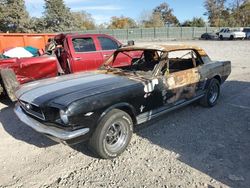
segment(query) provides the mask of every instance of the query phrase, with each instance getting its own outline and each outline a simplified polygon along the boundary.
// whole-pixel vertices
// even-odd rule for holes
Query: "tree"
[[[44,18],[46,30],[50,32],[54,32],[67,31],[72,30],[73,27],[74,29],[74,20],[69,8],[67,7],[66,6],[63,0],[45,0],[45,7]]]
[[[80,11],[82,12],[72,12],[72,13],[74,20],[74,26],[75,28],[73,29],[80,30],[85,30],[94,29],[96,28],[94,20],[91,15],[91,14],[88,13],[84,11]]]
[[[121,17],[117,17],[115,16],[111,18],[111,21],[108,27],[110,29],[118,29],[133,28],[137,27],[137,25],[135,21],[131,18],[122,16]]]
[[[234,19],[234,26],[249,26],[250,24],[250,1],[248,0],[236,0],[233,2],[232,9],[232,15]]]
[[[30,20],[30,24],[29,28],[31,32],[41,33],[43,32],[47,32],[46,27],[46,23],[44,19],[45,18],[40,18],[32,17]]]
[[[143,20],[142,21],[142,25],[147,28],[158,27],[164,27],[165,24],[160,13],[151,13],[151,15],[147,18],[149,19]]]
[[[210,26],[215,27],[220,27],[223,21],[221,15],[222,17],[222,11],[225,10],[225,4],[226,0],[205,0],[204,5],[204,6],[206,9],[205,15],[207,15],[209,20]]]
[[[5,7],[5,3],[3,0],[1,1],[0,2],[0,24],[1,22],[0,27],[0,32],[2,32],[6,30],[5,27],[4,21],[5,15],[4,16],[5,12],[4,11]]]
[[[189,20],[185,21],[182,25],[184,27],[205,27],[205,21],[200,17],[201,18],[194,17],[191,21]]]
[[[172,10],[166,2],[163,3],[160,4],[160,5],[153,9],[153,14],[160,14],[165,25],[169,24],[170,25],[179,25],[179,20],[177,18],[173,13],[173,8]]]
[[[233,2],[229,7],[225,7],[225,4],[226,0],[205,0],[205,4],[204,5],[207,10],[206,15],[208,16],[209,22],[211,26],[219,27],[223,26],[223,27],[227,26],[228,27],[240,27],[249,26],[250,24],[250,1],[248,0],[233,0]]]
[[[0,3],[0,24],[1,22],[0,30],[2,30],[4,32],[28,32],[29,30],[29,15],[26,9],[24,0],[1,0]]]

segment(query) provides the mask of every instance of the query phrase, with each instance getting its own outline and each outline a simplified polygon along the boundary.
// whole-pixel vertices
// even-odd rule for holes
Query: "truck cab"
[[[101,34],[62,34],[55,37],[56,42],[60,47],[55,50],[55,54],[56,54],[60,64],[65,73],[73,73],[83,71],[95,70],[101,66],[103,62],[113,54],[113,52],[122,46],[122,43],[117,40],[109,35]],[[113,66],[122,66],[127,65],[132,61],[129,57],[125,55],[119,56],[119,63]]]

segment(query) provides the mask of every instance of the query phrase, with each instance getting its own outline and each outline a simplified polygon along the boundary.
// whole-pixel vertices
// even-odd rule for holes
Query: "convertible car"
[[[20,120],[37,131],[46,135],[54,140],[68,144],[75,144],[83,141],[87,141],[91,149],[102,158],[112,158],[116,157],[126,149],[132,136],[134,126],[150,120],[160,115],[198,100],[203,106],[212,107],[216,104],[220,94],[220,86],[227,78],[231,71],[231,61],[211,61],[205,51],[197,47],[181,45],[146,45],[144,46],[132,46],[119,49],[96,71],[86,72],[63,76],[37,81],[23,85],[16,91],[16,95],[18,102],[15,108],[15,112]],[[111,66],[116,63],[120,55],[124,54],[131,58],[131,64],[123,67],[115,68]],[[131,51],[141,52],[140,58],[134,58],[129,56]]]

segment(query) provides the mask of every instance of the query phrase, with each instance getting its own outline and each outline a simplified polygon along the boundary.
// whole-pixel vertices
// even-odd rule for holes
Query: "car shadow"
[[[15,105],[16,104],[10,101],[10,100],[6,98],[2,98],[1,101],[2,105],[3,104],[7,106],[3,108],[0,111],[0,122],[2,125],[5,131],[14,138],[18,140],[23,141],[29,144],[36,146],[40,148],[48,147],[56,144],[57,143],[53,141],[43,135],[39,133],[38,133],[23,123],[18,119],[13,110]]]
[[[85,155],[89,156],[93,158],[99,159],[101,158],[97,155],[89,148],[88,143],[89,142],[82,142],[84,143],[80,143],[73,145],[70,146],[71,148]]]
[[[204,173],[210,176],[212,181],[218,181],[230,187],[249,187],[250,183],[250,110],[250,82],[227,81],[222,88],[221,96],[215,108],[205,108],[195,103],[178,110],[171,112],[156,119],[138,126],[135,131],[140,137],[148,139],[152,144],[157,145],[164,149],[177,153],[179,157],[177,159],[183,163]],[[213,187],[211,184],[207,186]]]

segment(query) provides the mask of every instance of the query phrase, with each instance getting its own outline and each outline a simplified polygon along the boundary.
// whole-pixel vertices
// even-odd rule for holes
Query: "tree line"
[[[70,31],[85,30],[101,28],[115,29],[134,28],[142,27],[146,28],[157,27],[172,26],[195,27],[204,27],[206,24],[202,17],[195,17],[191,20],[187,20],[181,23],[175,15],[173,9],[165,2],[162,3],[149,11],[143,11],[138,21],[128,17],[122,16],[118,17],[116,16],[112,17],[109,23],[105,23],[98,25],[96,25],[92,15],[83,10],[76,12],[72,11],[65,5],[64,0],[44,0],[44,11],[41,18],[31,17],[26,9],[24,0],[0,0],[0,32],[53,32]],[[206,10],[205,14],[208,18],[208,24],[213,27],[227,27],[250,26],[250,0],[231,0],[228,3],[227,0],[204,0],[204,6]]]

